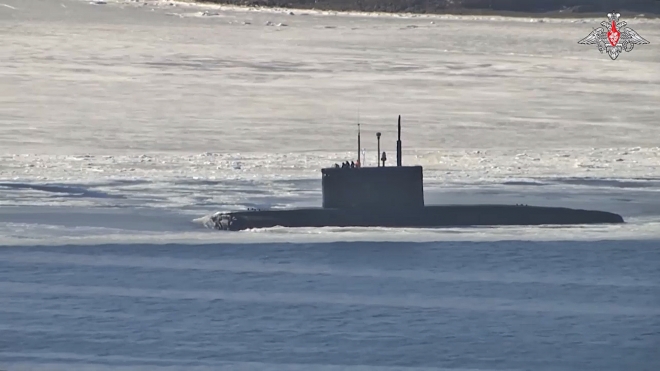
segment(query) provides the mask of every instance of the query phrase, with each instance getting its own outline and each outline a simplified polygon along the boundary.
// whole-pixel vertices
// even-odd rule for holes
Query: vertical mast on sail
[[[401,138],[401,117],[399,114],[398,121],[398,131],[397,150],[397,165],[398,167],[402,166],[402,157]]]
[[[356,167],[361,167],[360,157],[361,153],[360,131],[359,112],[359,108],[358,110],[358,122],[357,120],[358,128],[358,134],[357,139],[358,147],[357,156],[357,160]]]

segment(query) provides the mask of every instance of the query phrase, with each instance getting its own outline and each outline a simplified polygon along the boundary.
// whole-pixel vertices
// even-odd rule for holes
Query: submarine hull
[[[212,218],[215,228],[221,230],[237,231],[246,229],[267,228],[279,226],[284,227],[414,227],[422,228],[439,227],[476,226],[527,225],[563,225],[624,223],[623,219],[620,215],[608,212],[565,208],[516,205],[437,205],[405,210],[390,210],[380,209],[360,210],[324,208],[306,208],[286,210],[246,211],[215,214]]]

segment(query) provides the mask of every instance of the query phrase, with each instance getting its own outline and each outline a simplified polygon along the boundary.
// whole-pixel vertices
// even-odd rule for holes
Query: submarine
[[[214,229],[229,231],[277,227],[401,227],[412,228],[526,225],[564,225],[625,223],[619,214],[604,211],[538,206],[498,204],[464,205],[424,205],[423,166],[402,166],[401,118],[399,114],[396,162],[396,166],[386,166],[386,152],[382,153],[376,167],[361,167],[360,162],[360,131],[358,122],[358,161],[321,169],[322,179],[322,207],[308,208],[264,210],[252,209],[245,211],[219,212],[211,216],[211,224]],[[381,133],[377,133],[379,156]]]

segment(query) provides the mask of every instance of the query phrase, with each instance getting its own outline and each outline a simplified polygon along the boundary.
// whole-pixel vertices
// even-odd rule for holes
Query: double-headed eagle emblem
[[[578,44],[591,45],[596,44],[601,53],[606,52],[610,56],[612,60],[615,60],[623,50],[630,52],[636,44],[649,44],[649,42],[643,38],[635,31],[626,25],[628,24],[624,21],[619,22],[620,14],[612,12],[607,14],[610,22],[605,21],[601,22],[601,27],[596,28],[586,37],[578,42]]]

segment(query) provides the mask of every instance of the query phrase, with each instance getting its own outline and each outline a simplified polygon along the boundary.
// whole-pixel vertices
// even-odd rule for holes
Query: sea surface
[[[6,369],[140,369],[379,370],[657,370],[660,362],[657,350],[660,327],[660,253],[656,242],[626,241],[581,242],[464,242],[396,243],[343,242],[308,244],[279,243],[198,245],[150,244],[8,248],[0,252],[0,289],[2,293],[0,356]]]
[[[593,45],[576,44],[604,19],[562,19],[370,14],[241,8],[173,1],[0,0],[0,370],[225,370],[586,371],[660,371],[660,125],[660,21],[623,14],[622,19],[650,42],[612,60]],[[596,209],[620,213],[627,223],[619,225],[407,229],[369,228],[276,228],[223,233],[206,227],[210,214],[230,209],[321,206],[320,168],[357,157],[356,133],[360,121],[364,165],[376,165],[375,132],[382,131],[381,146],[394,159],[397,115],[403,115],[403,163],[424,165],[425,203],[518,203]]]

